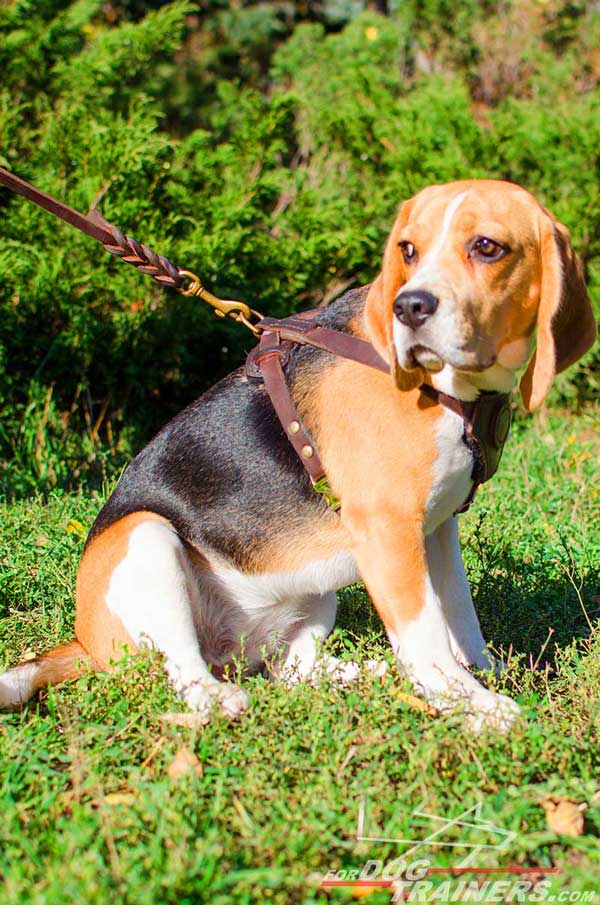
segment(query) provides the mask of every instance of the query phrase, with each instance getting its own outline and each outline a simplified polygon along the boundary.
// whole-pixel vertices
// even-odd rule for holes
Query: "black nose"
[[[424,290],[409,290],[399,294],[394,301],[394,311],[401,323],[414,329],[419,327],[436,311],[439,301],[432,293]]]

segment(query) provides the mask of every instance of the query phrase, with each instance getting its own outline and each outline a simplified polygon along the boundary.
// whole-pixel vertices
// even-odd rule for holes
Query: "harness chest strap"
[[[279,320],[265,317],[258,325],[262,332],[260,343],[247,357],[246,372],[250,378],[262,378],[274,409],[290,443],[307,471],[316,490],[322,493],[331,509],[340,509],[340,503],[334,496],[328,484],[324,469],[313,441],[304,425],[291,395],[285,376],[285,369],[295,344],[307,344],[388,373],[390,368],[370,343],[355,336],[321,326],[314,321],[315,311]],[[420,390],[431,399],[456,413],[463,421],[466,441],[473,451],[475,459],[470,492],[464,504],[456,513],[465,512],[470,506],[479,485],[489,480],[497,470],[510,427],[512,415],[509,394],[483,392],[474,402],[464,402],[439,391],[425,383]]]

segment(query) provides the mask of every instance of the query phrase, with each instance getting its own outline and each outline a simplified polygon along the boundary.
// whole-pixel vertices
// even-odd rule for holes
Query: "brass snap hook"
[[[180,276],[185,277],[189,282],[176,290],[185,297],[198,297],[205,301],[211,306],[218,317],[229,317],[241,323],[257,336],[261,334],[261,330],[257,325],[263,318],[262,314],[241,301],[220,299],[206,289],[202,284],[199,277],[191,271],[179,270]]]

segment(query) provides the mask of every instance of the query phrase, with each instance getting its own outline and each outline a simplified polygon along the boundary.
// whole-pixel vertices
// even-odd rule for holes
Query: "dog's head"
[[[540,405],[550,388],[554,376],[581,357],[594,342],[596,328],[579,261],[571,247],[568,229],[556,221],[524,188],[501,180],[472,180],[428,187],[402,205],[385,250],[382,270],[370,288],[365,311],[368,334],[378,351],[390,362],[399,388],[408,389],[421,385],[428,370],[432,375],[447,367],[472,378],[483,388],[500,389],[530,357],[537,327],[537,347],[521,380],[522,400],[530,410]]]

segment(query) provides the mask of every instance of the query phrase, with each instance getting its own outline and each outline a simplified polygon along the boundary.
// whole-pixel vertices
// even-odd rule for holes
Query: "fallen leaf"
[[[168,768],[167,773],[170,778],[177,778],[191,773],[197,775],[202,775],[203,769],[199,760],[193,752],[185,746],[180,746]]]
[[[81,539],[86,539],[87,531],[85,527],[79,520],[75,519],[70,519],[66,526],[66,532],[77,536]]]
[[[587,804],[578,802],[574,799],[549,796],[541,802],[545,812],[548,825],[553,832],[574,837],[582,835],[584,831],[584,820],[583,811],[587,808]]]
[[[207,725],[209,721],[208,717],[198,713],[186,712],[169,712],[158,715],[159,720],[166,723],[187,728],[198,728]]]
[[[393,696],[412,708],[420,711],[430,716],[435,717],[439,715],[439,711],[425,701],[410,694],[397,691],[393,691]]]

